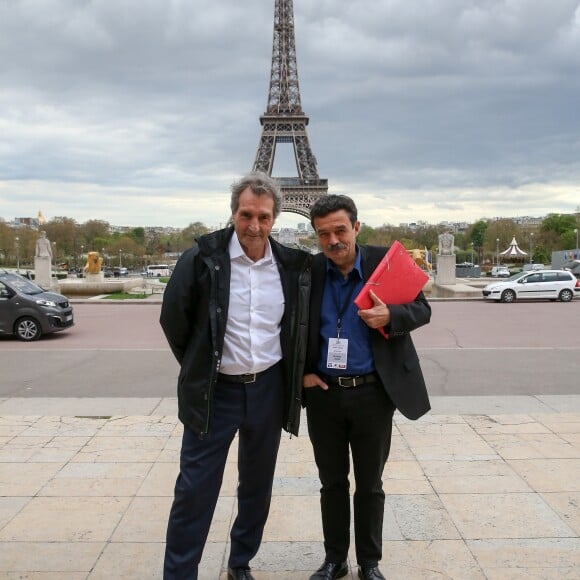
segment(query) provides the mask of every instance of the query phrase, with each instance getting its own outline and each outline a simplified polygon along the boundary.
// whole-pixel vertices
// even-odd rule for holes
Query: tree
[[[487,228],[488,230],[488,224],[485,220],[480,220],[471,226],[469,238],[477,252],[478,258],[478,262],[481,263],[482,261],[482,251],[484,244]]]
[[[78,224],[74,219],[62,216],[58,216],[53,218],[42,226],[42,230],[46,231],[47,237],[54,245],[56,254],[54,260],[60,262],[70,262],[70,259],[74,259],[76,251],[76,241],[78,234]]]
[[[110,226],[108,222],[100,220],[89,220],[83,224],[82,223],[81,230],[85,239],[85,244],[86,248],[91,247],[96,249],[95,240],[97,238],[110,238]]]
[[[191,246],[196,244],[196,239],[205,234],[208,233],[208,228],[202,223],[198,221],[198,222],[191,223],[185,228],[181,232],[181,236],[184,248],[188,248]]]
[[[373,236],[375,230],[371,227],[365,224],[362,224],[359,230],[359,233],[356,241],[360,244],[365,244],[369,243],[369,239]]]
[[[145,229],[142,227],[137,227],[133,229],[132,229],[129,235],[136,243],[142,246],[145,246]]]
[[[575,216],[571,214],[550,214],[542,221],[541,230],[544,232],[552,231],[556,233],[560,236],[568,231],[572,231],[577,225]]]

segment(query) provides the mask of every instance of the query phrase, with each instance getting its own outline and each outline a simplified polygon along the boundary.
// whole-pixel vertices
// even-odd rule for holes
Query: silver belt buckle
[[[347,388],[356,387],[357,385],[356,381],[357,377],[343,377],[339,376],[338,379],[338,383],[340,387]],[[353,383],[354,384],[349,385],[347,384],[343,384],[342,381],[343,379],[347,381],[352,379]]]
[[[246,373],[244,376],[244,384],[247,384],[256,382],[256,377],[257,373]]]

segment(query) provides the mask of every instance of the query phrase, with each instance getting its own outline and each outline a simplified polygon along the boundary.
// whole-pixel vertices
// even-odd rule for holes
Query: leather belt
[[[225,382],[246,384],[255,382],[257,378],[265,374],[269,369],[256,373],[248,373],[237,375],[227,375],[229,374],[218,373],[218,380]]]
[[[374,383],[380,381],[378,374],[373,372],[365,375],[341,376],[331,376],[327,375],[323,377],[324,381],[328,384],[334,386],[338,386],[344,388],[351,388],[360,386],[364,384]]]

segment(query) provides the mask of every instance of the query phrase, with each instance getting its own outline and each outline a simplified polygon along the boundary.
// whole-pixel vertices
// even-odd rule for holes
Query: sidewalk
[[[386,498],[381,569],[389,579],[554,579],[580,578],[580,395],[533,397],[433,397],[433,412],[416,423],[396,415],[392,452],[384,475]],[[176,399],[30,399],[0,399],[0,579],[68,580],[160,579],[166,526],[178,464],[181,428],[176,418]],[[260,552],[251,564],[256,580],[306,580],[323,560],[318,479],[304,420],[300,438],[283,437],[278,462],[271,511]],[[235,513],[236,451],[233,447],[199,575],[204,579],[225,579],[229,527]],[[349,580],[356,578],[356,560],[351,549]]]

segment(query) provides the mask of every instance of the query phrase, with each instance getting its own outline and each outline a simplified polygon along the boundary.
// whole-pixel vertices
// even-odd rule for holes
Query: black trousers
[[[180,464],[180,472],[176,482],[174,499],[169,518],[164,567],[164,580],[197,580],[198,567],[207,538],[222,482],[228,451],[236,433],[239,432],[238,463],[238,513],[230,533],[231,545],[228,567],[247,567],[259,549],[270,506],[274,471],[280,441],[283,418],[283,379],[281,365],[277,364],[253,383],[246,384],[218,382],[215,388],[209,436],[202,440],[188,428],[184,427]]]
[[[375,565],[382,559],[382,532],[385,496],[382,485],[382,474],[390,449],[394,406],[380,383],[370,383],[353,388],[331,387],[327,391],[317,388],[306,389],[308,427],[321,482],[321,507],[326,561],[338,563],[346,560],[350,544],[349,447],[351,452],[356,487],[353,500],[356,556],[359,565]]]

